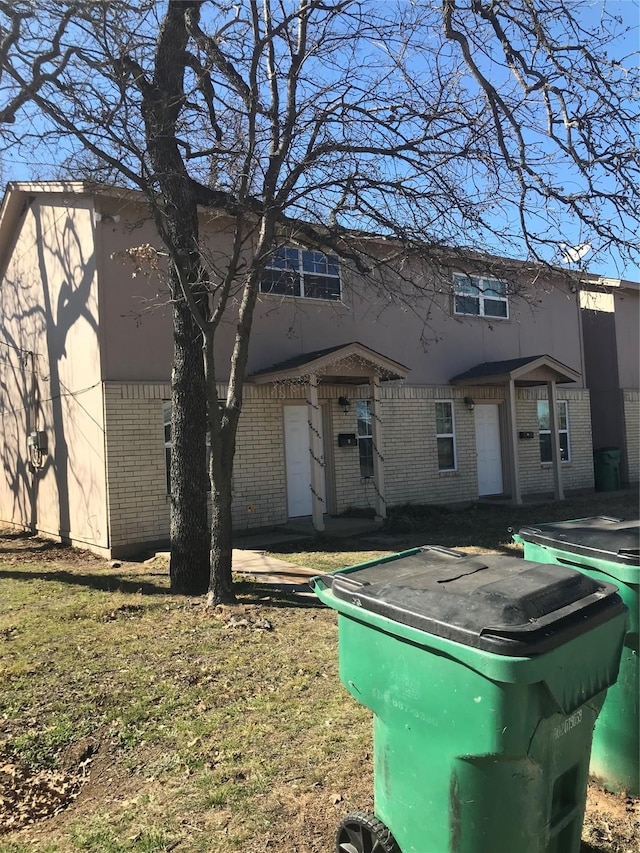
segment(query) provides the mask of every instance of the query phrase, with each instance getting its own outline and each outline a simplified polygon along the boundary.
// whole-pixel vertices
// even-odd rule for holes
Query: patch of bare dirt
[[[82,788],[89,779],[92,761],[98,745],[91,739],[85,738],[68,748],[62,758],[60,769],[53,770],[43,769],[34,770],[21,762],[6,761],[0,767],[0,833],[11,832],[52,817],[65,810],[78,796]]]
[[[640,846],[640,799],[609,793],[592,783],[588,789],[586,813],[583,832],[583,853],[637,853]]]
[[[68,839],[69,822],[89,818],[104,809],[107,805],[122,801],[135,790],[139,789],[140,781],[123,774],[109,746],[88,738],[69,746],[63,757],[63,769],[43,775],[53,789],[61,786],[64,796],[58,798],[55,793],[46,792],[41,799],[42,806],[38,812],[33,811],[30,818],[26,813],[23,820],[13,820],[5,825],[4,819],[6,814],[0,792],[0,834],[12,832],[11,838],[22,840],[34,845],[44,841],[65,843]],[[34,774],[19,793],[24,797],[20,810],[25,813],[25,804],[35,795],[33,786],[38,784],[38,774]],[[77,764],[71,766],[75,756],[78,760]],[[84,753],[86,749],[94,750],[90,754]],[[59,784],[58,777],[63,781]]]
[[[40,562],[54,562],[63,559],[67,564],[84,566],[88,563],[98,563],[106,565],[104,560],[92,552],[71,547],[71,546],[24,531],[0,527],[0,557],[4,562],[15,560],[36,559]]]

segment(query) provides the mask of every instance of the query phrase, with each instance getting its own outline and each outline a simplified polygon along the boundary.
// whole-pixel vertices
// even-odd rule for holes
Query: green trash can
[[[594,451],[594,478],[596,491],[615,491],[621,488],[620,468],[621,454],[620,448],[604,448]]]
[[[514,539],[523,544],[525,559],[575,568],[596,581],[616,584],[629,613],[629,621],[625,638],[618,681],[609,691],[594,732],[591,765],[591,774],[609,790],[615,792],[625,791],[634,796],[640,796],[640,662],[639,643],[640,621],[640,520],[624,521],[603,516],[524,527]]]
[[[339,667],[341,680],[351,694],[374,713],[374,816],[356,812],[342,820],[336,835],[337,853],[513,853],[578,853],[585,805],[592,730],[608,688],[616,679],[624,632],[625,608],[613,585],[596,582],[572,570],[540,565],[517,558],[494,556],[472,557],[434,546],[424,546],[391,557],[310,579],[311,586],[322,601],[338,611]]]

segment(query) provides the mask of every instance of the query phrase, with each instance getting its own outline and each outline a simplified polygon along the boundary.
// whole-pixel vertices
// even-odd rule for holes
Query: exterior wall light
[[[472,397],[466,396],[465,395],[463,402],[470,412],[474,410],[475,406],[475,402]]]
[[[348,398],[344,396],[340,396],[338,399],[338,404],[342,410],[345,415],[349,413],[351,404]]]

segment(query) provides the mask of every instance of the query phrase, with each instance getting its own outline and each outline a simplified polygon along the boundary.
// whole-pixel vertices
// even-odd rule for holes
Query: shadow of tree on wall
[[[68,347],[70,331],[82,320],[97,341],[98,325],[95,310],[90,302],[95,275],[95,257],[93,241],[83,241],[68,206],[58,202],[43,208],[31,196],[26,202],[16,226],[16,235],[2,277],[2,352],[0,358],[0,401],[5,439],[0,452],[8,496],[3,501],[2,514],[4,519],[33,531],[40,530],[65,537],[72,533],[69,482],[72,477],[81,502],[88,508],[90,495],[95,485],[95,475],[86,478],[86,466],[77,471],[80,460],[69,452],[69,429],[72,422],[81,430],[89,412],[78,413],[83,404],[77,398],[84,389],[76,386],[74,376],[87,374],[83,361],[92,357],[92,352],[70,351]],[[27,446],[27,438],[34,430],[46,435],[48,451],[40,456]],[[98,362],[93,381],[97,384],[101,377]]]
[[[36,501],[34,497],[35,479],[28,458],[27,437],[32,427],[34,406],[38,405],[30,368],[33,357],[26,345],[26,330],[19,326],[14,335],[8,326],[14,318],[2,311],[2,346],[0,350],[0,408],[3,438],[0,453],[7,493],[10,497],[10,504],[3,505],[3,513],[8,521],[15,521],[35,533],[37,521]],[[6,280],[3,284],[3,295],[7,287]]]

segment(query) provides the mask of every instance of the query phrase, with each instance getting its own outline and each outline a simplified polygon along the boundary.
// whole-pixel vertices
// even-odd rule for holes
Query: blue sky
[[[59,174],[58,163],[52,162],[51,149],[44,146],[29,153],[28,160],[21,158],[19,151],[12,152],[11,158],[5,159],[2,165],[4,181],[19,180],[49,179]],[[626,25],[633,30],[621,42],[622,52],[626,54],[636,54],[636,58],[631,62],[636,62],[640,43],[639,31],[640,19],[640,0],[605,0],[608,13],[620,16]],[[640,267],[623,263],[614,251],[608,255],[599,255],[596,266],[592,271],[613,277],[620,276],[640,280]],[[602,13],[604,3],[585,0],[583,8],[585,23],[596,26]],[[583,235],[578,231],[562,233],[562,239],[569,245],[577,245],[583,242]],[[589,256],[585,255],[583,265],[589,268]]]

